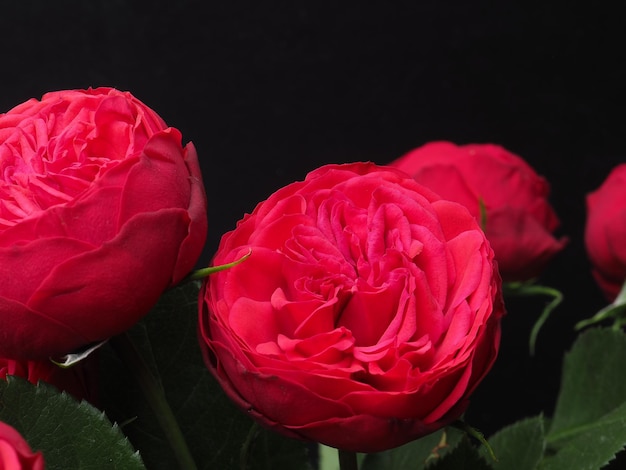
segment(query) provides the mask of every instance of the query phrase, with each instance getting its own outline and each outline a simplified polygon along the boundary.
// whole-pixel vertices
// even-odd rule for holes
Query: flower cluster
[[[166,292],[198,280],[194,342],[204,366],[230,400],[261,425],[287,437],[338,448],[343,452],[375,453],[393,449],[460,422],[473,393],[497,360],[505,311],[504,287],[511,283],[532,283],[567,244],[567,237],[555,235],[560,223],[549,201],[549,184],[521,157],[496,144],[428,143],[382,165],[366,162],[325,165],[268,196],[223,236],[209,268],[194,271],[207,236],[206,198],[196,149],[191,142],[183,146],[181,131],[167,125],[157,113],[129,93],[107,88],[52,92],[0,114],[0,380],[10,385],[13,376],[39,386],[43,381],[74,400],[100,407],[99,348],[129,331],[153,309]],[[613,308],[601,317],[620,316],[622,286],[626,277],[626,250],[621,242],[626,234],[626,165],[620,165],[589,198],[585,240],[595,278]],[[47,449],[33,452],[23,436],[29,429],[0,421],[0,468],[43,469]],[[162,399],[161,383],[149,400]],[[168,434],[177,428],[168,421]]]

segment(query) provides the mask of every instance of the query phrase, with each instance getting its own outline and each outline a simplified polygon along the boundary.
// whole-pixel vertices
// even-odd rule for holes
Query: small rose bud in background
[[[493,248],[503,281],[526,281],[538,276],[547,264],[568,243],[565,238],[556,239],[552,233],[559,227],[559,221],[548,200],[549,190],[548,182],[540,176],[520,157],[497,145],[491,144],[456,145],[450,142],[439,141],[428,143],[409,152],[389,164],[408,173],[419,183],[428,187],[445,199],[461,203],[480,221]]]
[[[626,279],[626,163],[614,167],[602,184],[594,191],[588,194],[586,199],[587,207],[587,215],[585,229],[585,244],[588,255],[593,267],[593,275],[606,298],[610,301],[614,301]]]

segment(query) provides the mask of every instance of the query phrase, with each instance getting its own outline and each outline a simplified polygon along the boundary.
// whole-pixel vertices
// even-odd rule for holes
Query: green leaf
[[[565,357],[561,385],[548,437],[555,439],[556,435],[568,432],[595,421],[623,404],[626,399],[626,374],[624,374],[624,358],[626,358],[626,335],[622,332],[604,328],[586,330],[578,337],[571,350]]]
[[[453,450],[438,460],[432,465],[427,467],[430,470],[492,470],[493,467],[480,455],[479,451],[475,446],[471,444],[468,438],[464,438]],[[517,470],[517,466],[511,468]]]
[[[626,376],[624,372],[624,359],[626,355],[626,336],[623,332],[610,329],[596,328],[585,331],[579,336],[572,349],[565,358],[561,386],[550,428],[547,434],[547,455],[539,468],[554,470],[566,469],[589,470],[599,469],[606,465],[620,451],[626,446]]]
[[[544,418],[540,416],[522,420],[505,427],[488,439],[498,461],[491,460],[487,449],[481,449],[481,453],[494,469],[501,470],[535,470],[543,456],[545,444],[544,433]]]
[[[33,450],[42,450],[47,470],[71,470],[75,469],[88,470],[110,469],[131,470],[145,469],[140,457],[133,449],[118,427],[110,422],[104,414],[86,402],[78,402],[69,395],[47,384],[41,382],[36,386],[21,378],[8,376],[6,381],[0,380],[0,419],[17,429],[29,443]]]
[[[538,467],[542,470],[594,470],[602,468],[615,458],[617,452],[623,449],[626,444],[626,403],[591,423],[578,429],[569,430],[573,436],[553,449],[548,448],[548,454]]]
[[[428,468],[456,447],[464,436],[464,433],[454,428],[448,428],[431,434],[396,448],[387,451],[376,453],[366,455],[361,466],[361,470],[402,470],[412,468]]]
[[[232,404],[205,366],[198,343],[197,328],[197,304],[199,283],[190,281],[166,292],[155,307],[129,334],[162,387],[194,459],[198,469],[239,469],[245,466],[239,461],[243,445],[253,423],[249,416]],[[152,409],[148,405],[132,374],[109,347],[102,348],[103,406],[119,422],[127,422],[123,430],[135,447],[139,449],[147,467],[153,470],[178,468],[178,464]],[[261,428],[251,444],[248,470],[286,468],[297,470],[310,468],[308,447],[302,442],[286,438]]]

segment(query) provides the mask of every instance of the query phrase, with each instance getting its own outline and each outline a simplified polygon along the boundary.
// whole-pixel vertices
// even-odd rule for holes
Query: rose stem
[[[357,459],[357,454],[354,452],[340,450],[339,448],[338,453],[340,470],[358,470]]]
[[[150,370],[136,347],[126,332],[110,339],[110,343],[118,355],[134,375],[147,401],[155,414],[164,433],[174,452],[181,469],[190,470],[196,470],[197,467],[192,457],[177,421],[168,403],[162,388]]]
[[[259,433],[260,429],[259,424],[254,420],[246,438],[241,448],[240,455],[240,470],[246,470],[248,467],[248,463],[253,445],[256,438]]]

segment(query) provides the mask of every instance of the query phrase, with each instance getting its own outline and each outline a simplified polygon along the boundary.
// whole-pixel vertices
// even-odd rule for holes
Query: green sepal
[[[108,339],[102,341],[87,348],[82,351],[76,353],[68,354],[57,360],[51,358],[50,361],[56,365],[61,368],[67,369],[85,359],[95,351],[102,347],[103,345],[107,343]]]
[[[248,258],[252,253],[251,247],[248,252],[240,258],[230,263],[222,265],[208,267],[200,269],[194,271],[186,277],[184,281],[202,280],[210,275],[220,271],[228,269],[242,262]]]

